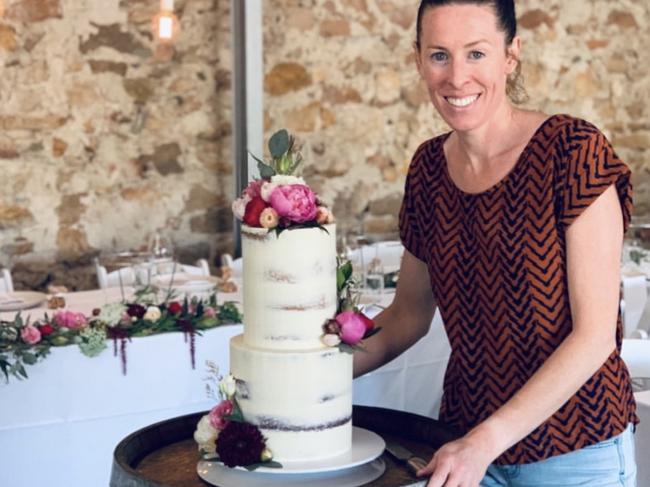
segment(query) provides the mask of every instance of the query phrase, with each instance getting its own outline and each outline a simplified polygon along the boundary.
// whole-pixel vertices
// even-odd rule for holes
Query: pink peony
[[[317,214],[316,199],[315,195],[308,186],[300,184],[293,184],[289,185],[279,186],[271,193],[270,200],[271,205],[275,209],[279,216],[287,219],[295,223],[302,223],[314,220]]]
[[[87,324],[87,320],[83,313],[76,312],[70,311],[58,311],[54,316],[53,320],[58,326],[76,330],[84,328]]]
[[[31,325],[28,325],[21,329],[21,336],[24,342],[28,344],[33,345],[37,343],[41,340],[41,332],[35,327]]]
[[[341,341],[350,345],[356,345],[361,341],[366,331],[366,325],[361,315],[352,311],[343,311],[336,316],[335,320],[339,324],[341,331],[340,330]]]
[[[220,430],[224,429],[228,425],[229,421],[224,417],[231,414],[233,410],[233,403],[229,400],[223,400],[216,406],[210,411],[209,415],[210,423],[215,429]]]

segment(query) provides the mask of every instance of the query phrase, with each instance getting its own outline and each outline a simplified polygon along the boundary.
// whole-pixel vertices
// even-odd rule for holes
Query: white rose
[[[270,202],[269,201],[271,194],[279,184],[275,184],[277,183],[265,181],[262,185],[260,189],[260,194],[261,198],[266,202]],[[278,176],[273,176],[274,178]]]
[[[121,321],[123,317],[126,307],[120,302],[113,303],[109,303],[101,307],[98,317],[99,320],[105,323],[110,327],[117,326]]]
[[[234,214],[239,220],[243,220],[245,213],[246,206],[251,199],[250,195],[245,195],[241,197],[234,200],[232,204],[232,210]]]
[[[329,347],[334,347],[339,345],[341,341],[339,335],[335,334],[325,334],[321,339],[324,344]]]
[[[209,415],[204,415],[199,422],[193,436],[195,441],[198,445],[199,450],[203,450],[204,452],[212,454],[216,453],[216,439],[218,438],[219,432],[210,424]]]
[[[143,317],[146,321],[152,322],[156,322],[160,319],[162,314],[160,308],[156,306],[149,306],[146,311]]]
[[[236,390],[236,381],[234,377],[230,374],[223,378],[219,385],[220,390],[224,397],[231,398],[235,394]]]
[[[306,184],[303,178],[290,175],[274,175],[271,179],[271,183],[277,185],[303,184],[304,185]]]

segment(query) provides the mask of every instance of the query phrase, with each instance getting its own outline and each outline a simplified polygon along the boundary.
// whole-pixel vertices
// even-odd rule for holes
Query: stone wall
[[[160,51],[153,41],[151,23],[160,3],[155,0],[5,0],[6,12],[0,22],[0,59],[3,67],[0,82],[0,243],[3,260],[11,259],[16,287],[42,287],[51,282],[74,288],[97,287],[91,258],[103,252],[145,247],[156,231],[169,238],[183,261],[212,257],[221,249],[231,249],[232,218],[227,203],[233,198],[233,165],[231,159],[231,53],[229,0],[176,0],[176,7],[182,30],[173,52]]]
[[[333,206],[343,226],[362,227],[366,233],[394,236],[404,177],[412,153],[422,141],[447,129],[431,105],[416,72],[411,48],[415,35],[417,0],[265,0],[265,105],[266,127],[268,134],[283,126],[295,132],[310,152],[306,177]],[[650,4],[647,0],[517,0],[520,34],[523,40],[523,70],[530,101],[526,106],[550,113],[568,113],[588,119],[601,128],[612,141],[619,155],[633,168],[637,214],[650,215],[650,82],[649,78]]]
[[[102,252],[145,246],[156,230],[170,237],[184,262],[232,250],[232,218],[229,208],[234,184],[231,151],[231,91],[230,0],[175,0],[182,31],[171,60],[157,55],[149,26],[159,1],[153,0],[4,0],[6,11],[0,22],[0,168],[0,256],[12,262],[19,287],[43,287],[50,282],[83,289],[96,286],[90,259]],[[420,142],[447,129],[433,110],[414,67],[412,47],[417,0],[264,0],[265,114],[266,136],[285,126],[303,141],[307,158],[305,177],[334,208],[342,230],[359,228],[376,237],[395,236],[404,177],[411,155]],[[603,129],[634,173],[637,214],[650,214],[650,84],[648,80],[650,5],[646,0],[517,0],[521,36],[524,42],[523,63],[530,106],[550,113],[565,112],[586,118]]]

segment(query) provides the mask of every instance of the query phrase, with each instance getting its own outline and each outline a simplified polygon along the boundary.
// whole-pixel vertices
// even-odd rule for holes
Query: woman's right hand
[[[374,317],[375,325],[381,327],[381,332],[364,341],[363,345],[368,353],[354,353],[354,377],[360,376],[383,365],[399,355],[414,344],[428,332],[436,307],[432,292],[427,265],[405,249],[401,263],[395,296],[392,303],[384,310]]]

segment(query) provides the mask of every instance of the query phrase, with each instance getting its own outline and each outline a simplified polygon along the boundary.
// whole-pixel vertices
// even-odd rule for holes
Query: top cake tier
[[[337,303],[336,288],[336,231],[334,223],[324,228],[300,228],[285,230],[279,235],[274,231],[242,225],[244,336],[245,344],[252,347],[277,350],[299,350],[321,348],[322,325],[335,315]]]

